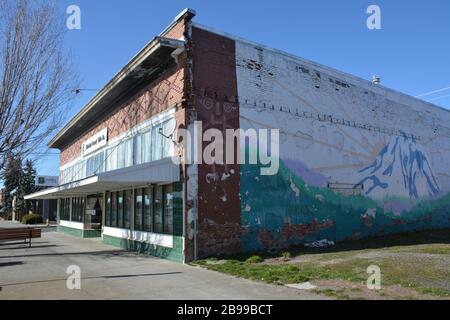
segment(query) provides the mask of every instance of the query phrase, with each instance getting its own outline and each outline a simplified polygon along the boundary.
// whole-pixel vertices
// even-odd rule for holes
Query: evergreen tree
[[[34,164],[32,160],[27,160],[23,169],[23,189],[24,195],[28,195],[33,193],[37,191],[35,183],[36,183],[36,171],[34,167]],[[26,201],[25,206],[26,211],[28,212],[34,208],[34,201]]]

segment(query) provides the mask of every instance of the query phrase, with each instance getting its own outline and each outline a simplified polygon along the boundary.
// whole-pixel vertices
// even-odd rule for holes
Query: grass
[[[220,264],[212,264],[210,259],[196,261],[194,264],[213,270],[239,277],[280,285],[298,283],[316,280],[343,280],[355,283],[364,288],[368,277],[367,266],[376,265],[380,267],[382,274],[382,286],[391,286],[398,285],[404,288],[414,289],[419,295],[433,296],[445,298],[450,297],[448,282],[450,278],[450,268],[444,263],[435,264],[433,259],[424,258],[419,254],[434,254],[438,259],[445,258],[450,254],[450,230],[443,230],[433,233],[425,232],[409,235],[401,235],[396,239],[392,237],[387,237],[382,241],[386,246],[382,246],[373,239],[362,241],[339,244],[334,248],[326,250],[313,250],[297,247],[288,251],[278,252],[262,252],[250,254],[243,254],[223,259]],[[320,289],[315,289],[322,294],[340,299],[350,298],[341,288],[331,289]],[[351,289],[352,299],[358,289]],[[270,258],[278,258],[269,262],[264,260]],[[364,258],[364,254],[368,256],[374,258]],[[386,293],[378,295],[382,298]],[[432,243],[427,244],[426,240]]]

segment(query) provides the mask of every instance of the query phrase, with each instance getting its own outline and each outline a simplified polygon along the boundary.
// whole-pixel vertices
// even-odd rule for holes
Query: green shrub
[[[286,252],[282,252],[281,256],[283,260],[287,261],[290,260],[291,257],[291,253],[287,251]]]
[[[245,262],[249,264],[254,264],[263,262],[263,259],[259,256],[253,256],[249,258],[245,261]]]
[[[35,214],[30,214],[23,217],[21,223],[23,224],[30,225],[41,224],[43,223],[43,219],[42,216]]]

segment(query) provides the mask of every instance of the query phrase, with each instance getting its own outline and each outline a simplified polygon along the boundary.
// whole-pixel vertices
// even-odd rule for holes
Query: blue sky
[[[190,0],[167,0],[163,1],[141,0],[58,0],[62,18],[67,19],[66,8],[73,3],[81,8],[81,30],[67,31],[67,46],[74,56],[82,81],[82,88],[99,89],[150,40],[168,25],[183,8],[189,7],[198,11],[194,21],[324,64],[369,80],[374,73],[381,76],[383,85],[414,96],[441,88],[450,87],[450,0],[411,1],[401,0],[380,1],[349,0],[343,1],[321,0],[310,1],[298,0],[257,1],[253,0],[228,0],[224,1]],[[40,158],[37,163],[39,175],[58,175],[59,157],[51,151],[52,155]],[[382,30],[368,30],[366,26],[366,8],[372,4],[380,6],[382,15]],[[450,90],[423,97],[429,101],[450,109]],[[67,111],[67,120],[79,110],[95,92],[87,91],[80,94],[77,101]]]

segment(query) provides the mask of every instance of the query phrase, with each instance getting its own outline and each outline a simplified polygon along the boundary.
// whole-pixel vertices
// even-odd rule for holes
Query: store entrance
[[[103,201],[103,195],[92,195],[87,197],[86,203],[85,220],[85,229],[92,230],[101,230],[102,226],[102,221],[103,207],[102,209]]]

